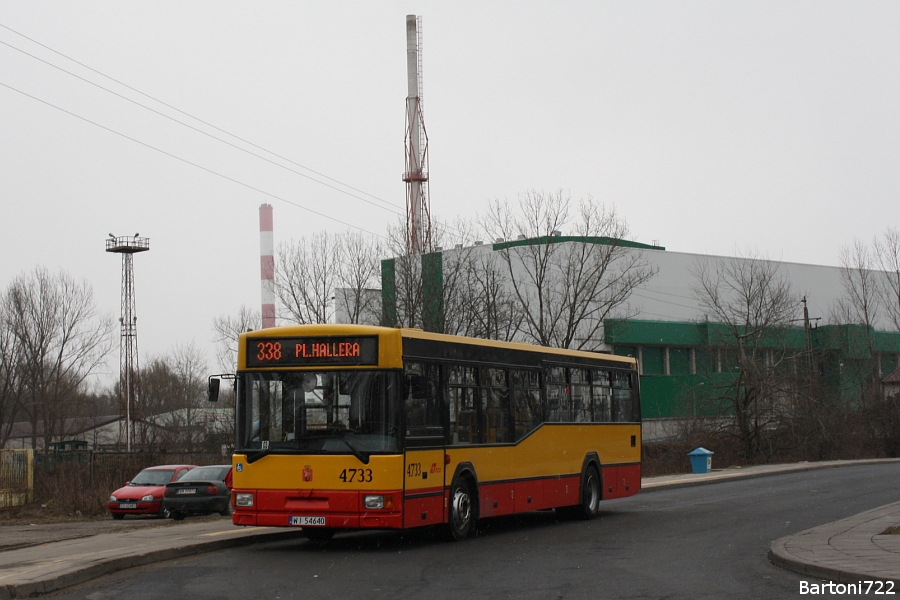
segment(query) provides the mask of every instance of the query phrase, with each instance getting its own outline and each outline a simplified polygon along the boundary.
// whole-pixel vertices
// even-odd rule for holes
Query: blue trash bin
[[[711,463],[713,452],[701,447],[694,450],[687,455],[690,457],[693,473],[707,473],[711,472]]]

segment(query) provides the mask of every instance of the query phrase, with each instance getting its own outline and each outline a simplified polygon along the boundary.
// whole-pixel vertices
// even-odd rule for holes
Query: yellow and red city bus
[[[429,333],[418,330],[352,325],[304,325],[261,330],[240,335],[236,390],[236,445],[233,460],[233,521],[235,525],[301,527],[310,539],[329,539],[337,530],[394,529],[441,525],[453,539],[465,539],[480,518],[551,508],[564,509],[590,519],[598,513],[600,500],[634,495],[640,488],[641,433],[638,376],[633,358]]]

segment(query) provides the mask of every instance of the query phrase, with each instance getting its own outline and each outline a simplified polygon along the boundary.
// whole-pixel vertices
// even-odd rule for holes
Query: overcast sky
[[[276,243],[323,230],[344,231],[348,224],[382,236],[404,205],[403,151],[406,84],[405,15],[424,16],[424,115],[430,141],[432,213],[444,219],[474,216],[493,198],[514,200],[523,190],[563,190],[616,205],[638,242],[658,241],[670,251],[722,254],[748,249],[785,261],[835,265],[840,247],[900,225],[900,4],[893,2],[341,2],[0,2],[0,252],[0,286],[40,264],[89,280],[102,309],[119,317],[120,257],[103,252],[106,234],[148,236],[152,250],[135,258],[141,360],[193,340],[213,363],[211,318],[260,304],[258,206],[265,201],[274,205]],[[361,191],[371,204],[313,181],[348,190],[339,184],[265,153],[104,77],[69,58],[236,136]],[[42,60],[308,176],[303,177],[231,147],[50,66]]]

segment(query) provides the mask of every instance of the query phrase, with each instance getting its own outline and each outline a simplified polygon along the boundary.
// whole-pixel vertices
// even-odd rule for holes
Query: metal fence
[[[34,451],[30,449],[9,449],[0,451],[0,509],[24,505],[34,500]]]

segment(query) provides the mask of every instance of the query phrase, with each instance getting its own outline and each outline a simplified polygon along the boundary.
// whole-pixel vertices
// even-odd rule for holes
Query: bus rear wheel
[[[601,496],[601,483],[597,468],[592,465],[587,467],[582,479],[581,494],[581,501],[577,509],[577,515],[581,518],[587,520],[594,519],[599,513],[599,507]]]
[[[335,529],[329,528],[303,528],[303,532],[307,539],[320,542],[329,541],[335,535]]]
[[[474,525],[475,515],[471,486],[466,478],[459,478],[452,484],[450,496],[450,512],[446,529],[449,539],[456,541],[461,541],[469,535]]]

